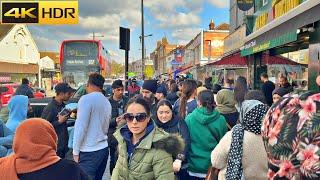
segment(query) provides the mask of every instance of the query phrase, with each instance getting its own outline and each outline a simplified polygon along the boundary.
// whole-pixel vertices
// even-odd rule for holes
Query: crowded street
[[[93,0],[45,1],[15,2],[3,1],[0,24],[0,180],[223,180],[320,180],[320,0],[173,0],[169,2],[162,0]]]

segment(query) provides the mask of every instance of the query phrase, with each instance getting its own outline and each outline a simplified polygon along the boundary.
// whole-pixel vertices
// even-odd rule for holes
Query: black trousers
[[[110,168],[109,166],[110,170],[110,175],[112,175],[113,170],[115,167],[118,157],[117,150],[117,146],[111,145],[110,147],[109,145],[110,160]]]

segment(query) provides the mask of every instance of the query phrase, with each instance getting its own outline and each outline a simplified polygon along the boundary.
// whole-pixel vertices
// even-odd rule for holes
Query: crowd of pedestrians
[[[69,133],[67,122],[71,112],[65,112],[67,102],[75,91],[66,83],[60,83],[55,86],[56,95],[44,109],[40,118],[27,119],[27,113],[31,111],[28,93],[23,81],[18,93],[13,96],[8,105],[8,118],[0,121],[0,158],[0,179],[84,179],[101,180],[105,171],[109,171],[112,180],[124,180],[137,179],[150,180],[154,179],[177,180],[205,180],[214,178],[232,180],[249,179],[320,179],[320,174],[320,119],[319,115],[320,101],[320,94],[309,92],[298,95],[292,92],[294,88],[283,75],[279,79],[279,85],[274,85],[265,73],[260,76],[262,83],[261,90],[250,90],[246,78],[240,76],[234,81],[228,80],[224,85],[212,84],[212,78],[206,78],[203,83],[190,78],[174,80],[145,80],[140,87],[136,84],[137,80],[132,79],[128,87],[128,95],[125,94],[125,86],[121,80],[115,80],[112,84],[112,95],[107,98],[103,92],[104,77],[94,72],[89,77],[85,86],[86,92],[77,103],[76,116],[73,135]],[[72,153],[72,158],[67,157],[68,151]],[[73,143],[68,149],[70,138]],[[106,169],[108,159],[110,168]]]

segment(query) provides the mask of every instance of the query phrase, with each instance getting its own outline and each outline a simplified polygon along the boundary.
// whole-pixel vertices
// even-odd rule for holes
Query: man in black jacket
[[[273,90],[274,92],[275,87],[274,83],[270,81],[269,81],[267,73],[262,73],[260,77],[260,78],[263,83],[262,87],[261,88],[262,92],[263,92],[268,105],[271,106],[273,102],[272,95]]]
[[[16,89],[15,94],[16,95],[24,95],[29,97],[27,98],[34,98],[33,92],[31,88],[29,86],[29,80],[25,78],[22,79],[22,84]]]
[[[121,80],[115,80],[112,85],[112,88],[113,94],[109,99],[109,101],[112,107],[112,114],[111,121],[109,125],[108,136],[108,140],[110,159],[110,174],[112,174],[112,172],[116,164],[117,159],[116,152],[117,146],[117,142],[113,135],[113,134],[116,130],[117,126],[117,122],[116,119],[124,113],[124,109],[128,101],[128,97],[127,97],[123,95],[124,91],[124,87]]]
[[[55,130],[58,137],[58,142],[57,155],[62,158],[64,158],[68,150],[68,137],[67,124],[66,122],[68,118],[68,115],[65,115],[59,114],[63,109],[65,106],[64,102],[69,100],[74,90],[66,83],[60,83],[55,86],[56,95],[52,100],[44,109],[42,113],[41,118],[48,120],[53,126]]]

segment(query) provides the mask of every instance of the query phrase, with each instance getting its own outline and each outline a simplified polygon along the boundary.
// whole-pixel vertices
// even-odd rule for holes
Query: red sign
[[[10,82],[11,78],[10,76],[0,76],[0,82]]]

